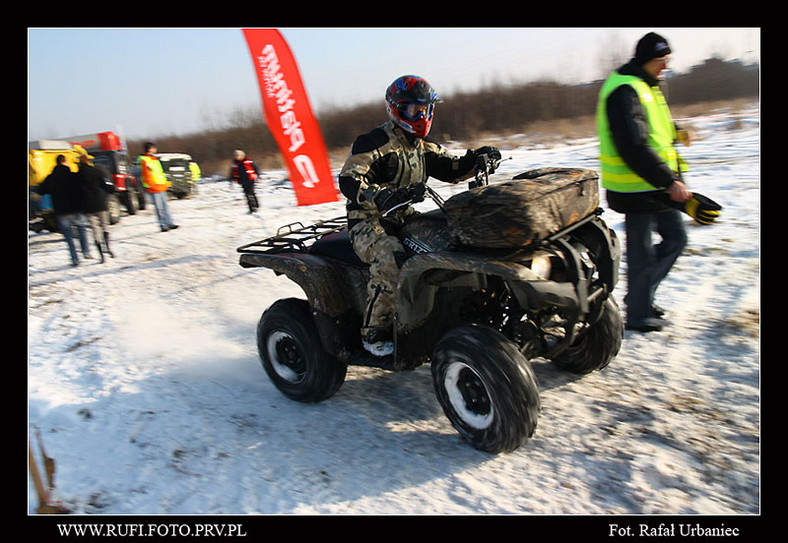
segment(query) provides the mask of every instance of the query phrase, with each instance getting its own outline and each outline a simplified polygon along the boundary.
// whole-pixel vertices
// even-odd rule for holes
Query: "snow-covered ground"
[[[537,359],[533,364],[540,384],[542,408],[535,436],[522,448],[510,454],[488,455],[466,445],[444,416],[433,393],[428,366],[404,374],[351,366],[345,383],[333,398],[313,406],[289,401],[275,389],[262,370],[255,347],[255,326],[263,310],[278,298],[302,294],[297,286],[265,269],[245,270],[238,265],[237,246],[273,234],[279,225],[343,215],[343,202],[298,208],[282,172],[268,172],[257,190],[263,206],[257,216],[248,214],[239,188],[220,182],[202,184],[198,197],[170,202],[179,230],[161,234],[150,208],[111,227],[115,258],[102,265],[94,258],[73,269],[60,234],[29,234],[28,391],[30,435],[35,445],[37,430],[57,467],[54,497],[76,514],[174,514],[756,514],[760,512],[760,129],[758,105],[735,117],[719,110],[692,120],[697,140],[682,152],[693,169],[686,177],[690,187],[724,204],[720,222],[705,228],[686,220],[691,242],[657,295],[672,325],[653,334],[626,332],[620,354],[605,370],[578,378]],[[530,145],[524,137],[520,146],[502,148],[506,160],[492,182],[537,166],[597,167],[595,140],[545,147]],[[624,239],[622,216],[608,210],[603,217]],[[616,295],[620,302],[626,290],[625,258]],[[34,513],[39,503],[31,483],[28,511]]]

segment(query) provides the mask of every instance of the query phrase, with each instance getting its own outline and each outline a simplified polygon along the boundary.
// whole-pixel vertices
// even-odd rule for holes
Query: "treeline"
[[[540,81],[516,86],[497,85],[471,93],[463,93],[446,96],[438,108],[431,136],[440,141],[468,141],[483,133],[509,134],[527,132],[528,124],[593,116],[601,81],[582,85],[569,85],[546,81]],[[234,149],[242,149],[264,169],[282,168],[278,149],[258,109],[253,111],[233,113],[223,127],[189,135],[157,137],[156,142],[160,152],[187,152],[201,165],[205,174],[226,174]],[[667,79],[667,92],[670,105],[675,106],[711,101],[758,97],[760,87],[759,66],[712,58],[685,74],[680,74]],[[318,117],[326,145],[335,160],[342,160],[355,137],[381,123],[386,119],[382,96],[380,101],[344,110],[333,110]],[[140,153],[143,141],[132,141],[128,144],[133,157]]]

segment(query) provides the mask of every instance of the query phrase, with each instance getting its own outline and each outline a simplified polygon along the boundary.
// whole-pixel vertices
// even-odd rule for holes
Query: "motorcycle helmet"
[[[435,103],[441,101],[436,92],[425,79],[414,75],[406,75],[398,78],[390,84],[386,91],[386,106],[389,117],[395,124],[418,137],[423,138],[429,133],[432,123]]]

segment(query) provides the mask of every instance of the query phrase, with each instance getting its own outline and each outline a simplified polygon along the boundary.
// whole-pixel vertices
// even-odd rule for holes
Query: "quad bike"
[[[239,247],[240,266],[268,268],[301,286],[307,299],[280,299],[264,312],[257,326],[257,346],[263,367],[275,386],[287,397],[302,402],[317,402],[333,396],[343,383],[348,365],[374,366],[393,371],[410,370],[429,362],[437,399],[457,432],[475,448],[493,453],[511,451],[524,444],[536,428],[540,404],[538,384],[529,360],[541,357],[570,372],[582,374],[605,367],[620,349],[624,326],[612,293],[618,278],[620,243],[600,217],[595,172],[580,170],[594,194],[584,196],[595,208],[584,216],[573,213],[558,230],[534,240],[514,241],[490,248],[467,242],[468,236],[458,231],[457,215],[468,222],[452,201],[462,194],[479,199],[496,186],[498,197],[519,191],[535,176],[526,173],[500,185],[490,185],[487,178],[501,161],[482,159],[470,189],[445,201],[429,186],[427,192],[437,204],[437,209],[417,214],[402,226],[399,236],[409,253],[398,280],[394,332],[394,354],[376,358],[362,349],[360,329],[366,302],[367,266],[357,258],[349,242],[345,216],[305,226],[298,222],[280,228],[275,236]],[[510,239],[513,228],[506,224],[491,229]],[[521,214],[525,206],[505,206],[510,218]],[[561,169],[546,169],[552,178],[564,177]],[[488,214],[478,223],[489,229],[493,215]],[[580,196],[563,194],[567,202]]]

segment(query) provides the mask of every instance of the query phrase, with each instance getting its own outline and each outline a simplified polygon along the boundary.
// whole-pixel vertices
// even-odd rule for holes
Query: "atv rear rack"
[[[305,227],[301,222],[290,223],[279,228],[274,236],[244,245],[238,248],[236,252],[248,254],[266,254],[282,252],[306,252],[312,242],[328,234],[342,230],[347,227],[346,215],[332,219],[322,220]]]

